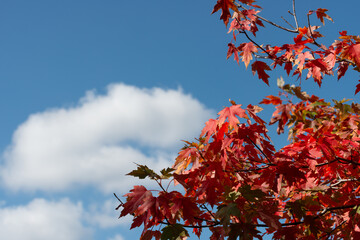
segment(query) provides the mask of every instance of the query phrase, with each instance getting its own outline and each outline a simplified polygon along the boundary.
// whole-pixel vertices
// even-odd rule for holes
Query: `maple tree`
[[[275,110],[269,124],[277,124],[277,134],[288,134],[288,144],[277,151],[268,134],[268,124],[257,115],[263,109],[256,105],[243,106],[231,101],[231,105],[218,113],[218,118],[207,121],[198,139],[193,142],[185,141],[186,145],[179,153],[173,166],[156,173],[144,164],[128,174],[142,179],[149,178],[157,182],[160,190],[149,190],[143,186],[136,186],[127,194],[125,203],[119,198],[120,204],[117,209],[121,209],[120,217],[133,215],[132,228],[143,226],[143,231],[140,239],[186,239],[189,235],[187,230],[192,229],[193,233],[200,237],[204,229],[209,229],[211,233],[210,239],[262,239],[264,235],[270,235],[274,239],[360,239],[360,104],[347,102],[347,100],[328,102],[314,95],[310,96],[298,86],[286,84],[282,79],[278,79],[279,96],[267,96],[259,103],[264,106],[273,105]],[[321,45],[318,39],[324,36],[318,30],[319,26],[312,25],[310,19],[315,16],[322,24],[333,20],[327,13],[327,9],[318,9],[307,13],[307,26],[299,27],[295,7],[295,0],[291,1],[293,6],[292,13],[295,27],[286,28],[260,16],[261,7],[252,0],[217,0],[212,13],[221,12],[220,18],[232,34],[232,42],[228,44],[227,58],[234,56],[235,62],[243,61],[247,68],[250,64],[252,72],[268,85],[270,76],[266,73],[282,67],[288,76],[292,75],[301,78],[306,71],[306,79],[311,78],[321,87],[325,75],[333,76],[335,71],[338,79],[342,78],[351,66],[356,71],[360,71],[360,38],[342,31],[337,39],[329,46]],[[259,44],[254,40],[260,27],[264,27],[266,23],[295,35],[293,42],[274,47],[265,43]],[[163,179],[170,179],[182,187],[183,191],[171,191],[163,183]],[[241,42],[237,44],[239,34],[245,35]],[[360,91],[360,83],[355,86],[355,94]]]

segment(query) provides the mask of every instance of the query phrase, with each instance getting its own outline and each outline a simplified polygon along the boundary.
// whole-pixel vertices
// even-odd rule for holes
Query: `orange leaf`
[[[266,97],[266,98],[261,101],[260,104],[270,104],[277,105],[282,104],[282,99],[281,101],[280,97],[275,96],[271,95],[267,96]],[[269,99],[266,99],[267,98]]]
[[[241,51],[242,51],[240,55],[242,56],[242,60],[245,64],[246,68],[247,68],[250,62],[251,59],[252,61],[252,53],[258,51],[256,46],[251,42],[247,42],[249,43],[244,43],[240,45],[238,49]]]

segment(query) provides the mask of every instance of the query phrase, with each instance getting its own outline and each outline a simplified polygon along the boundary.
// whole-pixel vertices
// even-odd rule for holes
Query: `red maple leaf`
[[[242,60],[245,64],[246,68],[247,68],[250,62],[251,59],[252,61],[252,53],[258,51],[256,46],[251,42],[247,42],[249,43],[244,43],[240,45],[238,49],[241,51],[242,51],[240,55],[242,56]]]
[[[146,201],[153,198],[152,193],[149,191],[143,186],[134,186],[134,187],[129,193],[125,195],[127,198],[127,202],[123,205],[123,209],[120,215],[120,217],[124,216],[130,213],[133,213]],[[145,206],[140,209],[141,213],[140,214],[144,213],[147,209],[146,210],[146,206],[149,206],[148,203]]]
[[[360,90],[360,83],[358,84],[356,86],[355,94],[357,94]],[[358,81],[360,82],[360,80]]]
[[[233,53],[234,55],[234,59],[239,65],[239,61],[238,50],[235,46],[234,44],[230,43],[228,45],[229,48],[227,54],[227,60]]]
[[[299,70],[301,73],[302,71],[303,70],[306,59],[314,59],[312,55],[309,51],[306,52],[298,54],[296,59],[295,61],[295,65],[298,65],[297,70]]]
[[[220,115],[218,121],[219,119],[219,123],[222,124],[225,122],[226,118],[228,119],[230,126],[234,126],[238,124],[239,122],[238,118],[235,116],[239,116],[241,118],[245,118],[247,119],[248,117],[245,110],[240,107],[243,105],[232,105],[232,106],[224,108],[223,110],[218,113]]]
[[[215,133],[216,130],[218,125],[217,121],[213,119],[209,119],[205,124],[205,126],[202,131],[200,135],[201,136],[202,136],[206,135],[207,137],[207,142],[209,138],[213,133]]]
[[[316,10],[316,14],[317,16],[323,24],[325,24],[324,22],[324,18],[325,18],[333,22],[333,19],[324,12],[326,12],[329,10],[325,9],[320,8]]]
[[[261,78],[268,86],[269,84],[269,80],[268,82],[269,75],[264,71],[267,70],[271,70],[269,66],[264,62],[260,61],[255,61],[252,65],[252,71],[255,76],[256,71],[260,80]]]
[[[348,69],[349,63],[345,62],[341,62],[339,65],[339,68],[337,73],[338,77],[338,80],[345,75],[345,74]]]
[[[214,7],[212,14],[216,12],[221,9],[222,11],[222,15],[221,13],[220,19],[222,19],[226,25],[227,25],[231,16],[229,9],[231,9],[235,11],[238,11],[238,9],[234,3],[234,0],[218,0],[216,5]]]
[[[353,44],[345,48],[341,55],[344,58],[346,58],[352,61],[354,61],[357,66],[360,67],[360,43],[356,44]]]
[[[334,49],[333,51],[332,47],[329,51],[328,55],[324,58],[324,61],[328,64],[328,68],[329,70],[333,68],[335,65],[337,59],[336,58],[336,53]]]
[[[292,63],[290,62],[286,62],[285,67],[284,65],[284,69],[285,69],[288,76],[289,76],[290,73],[293,67]]]
[[[282,104],[282,99],[281,101],[280,97],[275,96],[271,95],[267,96],[266,97],[266,98],[261,101],[260,104],[270,104],[277,105]],[[269,99],[266,99],[267,98]]]

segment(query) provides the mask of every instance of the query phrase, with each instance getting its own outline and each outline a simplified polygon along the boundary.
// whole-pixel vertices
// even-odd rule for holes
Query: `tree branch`
[[[296,27],[296,32],[298,32],[299,27],[297,18],[296,14],[295,5],[295,0],[292,0],[293,12],[293,16],[295,21]]]
[[[266,154],[262,151],[258,145],[254,142],[253,141],[248,135],[247,137],[256,148],[261,152],[264,157],[268,160],[269,164],[266,165],[270,165],[273,166],[276,165],[272,163],[272,162]]]
[[[257,14],[255,14],[255,16],[264,21],[280,29],[293,33],[298,33],[298,31],[296,30],[291,29],[284,27],[281,26],[261,16]],[[246,8],[242,5],[238,3],[236,3],[237,6],[245,10],[249,10]]]
[[[313,39],[313,44],[314,44],[320,48],[322,48],[322,46],[318,43],[317,42],[314,37],[313,34],[310,22],[310,15],[308,14],[307,13],[308,25],[311,37],[312,41]]]

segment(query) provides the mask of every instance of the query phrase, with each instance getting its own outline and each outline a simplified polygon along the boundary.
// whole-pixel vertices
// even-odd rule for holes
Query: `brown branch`
[[[346,182],[359,181],[359,179],[343,179],[339,180],[339,181],[335,183],[330,185],[330,187],[335,187],[341,184],[342,183]]]
[[[245,32],[247,31],[239,31],[240,33],[244,33],[248,40],[249,40],[264,52],[267,54],[270,59],[271,59],[275,58],[262,47],[257,43],[249,37],[249,35]]]
[[[285,18],[281,16],[281,17],[288,25],[294,29],[297,29],[291,25]]]
[[[212,212],[213,211],[211,211],[207,208],[205,204],[201,204],[201,206],[200,207],[204,209],[213,217],[214,221],[212,222],[217,223],[218,222],[215,216]],[[210,220],[206,220],[204,221],[208,221]]]
[[[326,208],[322,210],[319,214],[319,215],[313,217],[314,220],[319,218],[324,215],[328,212],[330,212],[334,210],[348,209],[349,208],[359,207],[360,205],[354,205],[349,205],[334,207],[330,208]],[[202,220],[208,222],[213,222],[213,224],[207,225],[197,225],[199,226],[194,225],[190,225],[178,224],[185,228],[208,228],[220,225],[220,222],[218,221],[214,221],[197,218],[195,217],[197,219]],[[282,223],[281,226],[283,227],[300,225],[306,223],[303,221],[296,221],[298,222],[286,223]],[[269,227],[268,225],[264,224],[256,224],[253,226],[258,227]],[[161,222],[158,223],[160,223],[168,225],[172,225],[168,222],[159,221]],[[330,234],[343,224],[343,223],[339,226],[335,228],[329,233],[327,234]]]
[[[235,170],[234,172],[249,172],[258,171],[269,168],[270,166],[271,165],[266,165],[268,166],[258,168],[250,169]]]
[[[201,225],[197,226],[193,225],[187,225],[181,224],[177,223],[181,226],[185,228],[208,228],[213,227],[219,225],[220,225],[219,221],[218,223],[216,223],[209,225]],[[160,221],[159,221],[159,223],[167,225],[173,225],[169,223],[168,222]]]
[[[309,29],[311,37],[312,41],[313,39],[313,44],[314,44],[320,48],[322,48],[320,44],[318,43],[317,42],[314,37],[313,34],[310,22],[310,15],[308,14],[307,16]]]
[[[113,192],[114,195],[120,203],[115,209],[116,210],[118,210],[121,206],[125,205],[124,204],[120,198],[114,193]]]
[[[340,162],[340,163],[347,164],[353,164],[359,166],[360,166],[360,163],[356,162],[354,162],[354,161],[339,157],[334,158]]]
[[[329,239],[330,238],[332,233],[342,226],[342,225],[346,223],[348,221],[343,221],[343,222],[329,232],[327,233],[326,234],[326,235],[321,237],[321,238],[326,237],[326,239]]]
[[[296,30],[291,29],[284,27],[281,26],[257,14],[254,14],[255,16],[264,21],[280,29],[293,33],[298,33],[298,31]],[[236,3],[238,6],[239,7],[245,10],[249,10],[242,5],[237,3]]]
[[[299,27],[297,18],[296,14],[295,5],[295,0],[292,0],[293,12],[293,16],[295,21],[296,27],[296,32],[298,32]]]

